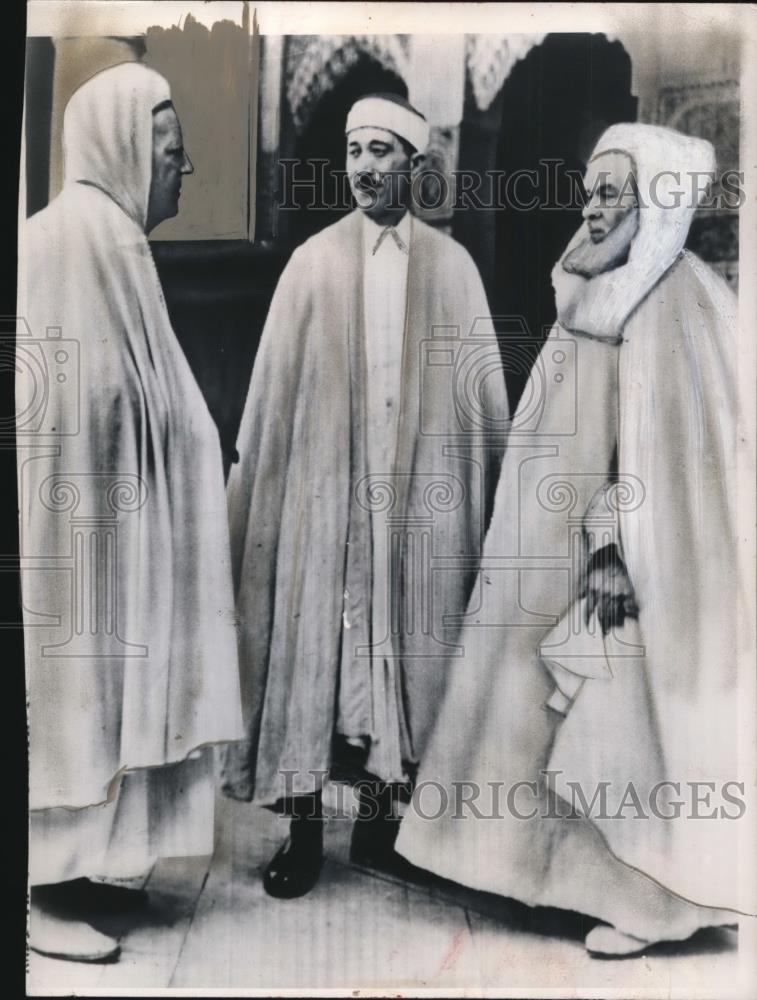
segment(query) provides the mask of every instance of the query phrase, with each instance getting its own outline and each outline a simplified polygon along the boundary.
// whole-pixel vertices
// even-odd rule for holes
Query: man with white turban
[[[481,600],[471,607],[461,638],[465,658],[452,666],[447,695],[418,777],[415,801],[402,823],[396,849],[415,864],[451,880],[528,903],[578,911],[602,921],[585,938],[592,955],[636,954],[657,940],[685,940],[700,927],[733,923],[739,903],[738,846],[743,824],[746,767],[738,755],[737,642],[741,588],[736,526],[736,299],[723,280],[683,247],[693,214],[715,165],[711,144],[657,126],[614,125],[601,138],[587,167],[585,221],[553,272],[558,318],[533,372],[539,405],[527,392],[514,418],[481,565]]]
[[[30,946],[39,952],[71,960],[92,961],[114,958],[119,944],[87,922],[99,905],[119,908],[130,890],[101,881],[146,875],[158,856],[211,855],[213,848],[213,743],[239,739],[242,729],[223,467],[217,430],[171,325],[145,233],[177,211],[182,177],[192,172],[167,81],[143,65],[128,62],[98,73],[75,92],[65,110],[63,129],[65,173],[62,193],[21,228],[17,408],[22,583],[30,742]]]
[[[263,876],[266,891],[281,898],[304,894],[316,884],[322,861],[322,787],[335,759],[348,765],[347,775],[367,778],[353,838],[353,860],[386,865],[393,857],[392,795],[411,777],[444,689],[443,665],[470,592],[498,467],[507,404],[501,361],[480,276],[462,246],[410,215],[411,186],[421,167],[429,136],[428,122],[408,102],[393,95],[369,95],[352,106],[345,123],[347,168],[357,209],[295,250],[276,289],[255,363],[238,441],[240,457],[228,484],[243,696],[249,739],[228,759],[225,787],[230,796],[284,808],[291,817],[289,842],[275,856]],[[457,398],[454,374],[469,373],[475,400]],[[432,572],[432,560],[446,560],[448,565]]]

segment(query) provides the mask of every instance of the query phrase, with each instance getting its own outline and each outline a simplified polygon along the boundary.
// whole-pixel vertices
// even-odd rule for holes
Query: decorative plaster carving
[[[500,90],[516,62],[523,58],[534,46],[540,44],[546,34],[496,35],[469,35],[467,39],[466,62],[477,107],[482,111],[487,110]]]
[[[350,36],[293,36],[289,38],[286,62],[286,93],[295,126],[299,132],[303,131],[313,109],[321,97],[335,86],[358,61],[361,55],[369,56],[407,82],[409,75],[409,45],[407,36],[391,35]]]

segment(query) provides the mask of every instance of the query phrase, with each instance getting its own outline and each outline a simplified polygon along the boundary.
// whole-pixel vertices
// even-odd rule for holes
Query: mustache
[[[388,179],[388,175],[376,170],[371,171],[367,170],[357,172],[354,176],[354,183],[357,188],[368,193],[381,191],[386,185]]]

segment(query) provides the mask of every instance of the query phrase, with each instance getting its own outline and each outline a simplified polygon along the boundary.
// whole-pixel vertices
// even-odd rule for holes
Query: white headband
[[[410,144],[420,153],[425,153],[429,139],[429,123],[417,113],[391,101],[376,97],[367,97],[356,102],[349,111],[345,127],[345,134],[355,129],[363,127],[381,128],[392,132]]]

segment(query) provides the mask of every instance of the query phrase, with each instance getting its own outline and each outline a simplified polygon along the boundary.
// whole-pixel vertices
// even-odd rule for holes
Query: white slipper
[[[40,954],[60,959],[83,962],[99,962],[110,961],[118,955],[120,948],[118,941],[101,933],[84,921],[73,919],[64,919],[48,912],[32,904],[30,920],[29,947]]]
[[[599,925],[591,930],[585,938],[585,946],[589,954],[596,957],[618,958],[629,957],[643,953],[655,942],[638,938],[622,932],[611,926],[605,925]]]

